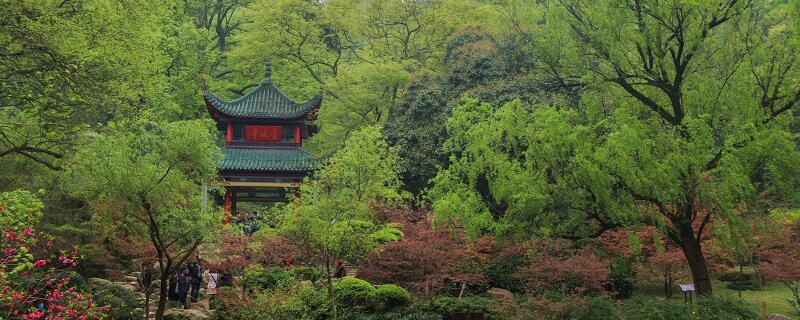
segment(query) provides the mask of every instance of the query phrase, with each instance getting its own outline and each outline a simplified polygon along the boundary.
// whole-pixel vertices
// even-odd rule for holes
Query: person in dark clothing
[[[178,277],[178,281],[177,285],[178,289],[179,302],[183,305],[184,309],[188,309],[189,305],[187,299],[188,294],[190,289],[191,277],[188,268],[183,268],[181,273],[180,271]]]
[[[340,259],[336,259],[336,267],[334,275],[335,278],[342,278],[346,276],[347,276],[347,270],[345,266],[344,265],[344,261]]]
[[[199,289],[203,281],[202,268],[199,255],[195,258],[197,259],[189,265],[189,272],[191,280],[190,284],[191,302],[198,302]]]
[[[176,301],[178,301],[177,281],[178,277],[178,271],[176,271],[171,274],[169,281],[168,292],[168,296],[169,300]]]

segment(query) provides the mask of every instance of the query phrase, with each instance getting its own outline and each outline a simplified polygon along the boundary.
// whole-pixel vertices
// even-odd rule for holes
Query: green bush
[[[741,273],[737,271],[733,271],[735,272],[726,272],[719,275],[718,278],[720,281],[724,281],[729,282],[747,280],[751,280],[751,274]]]
[[[692,320],[690,306],[681,302],[669,300],[663,300],[652,297],[640,296],[635,296],[625,301],[622,312],[623,316],[625,320]]]
[[[697,320],[741,320],[760,319],[759,315],[754,307],[741,300],[732,297],[720,295],[705,297],[698,297],[697,302]]]
[[[597,319],[610,320],[614,320],[619,319],[615,305],[613,301],[607,298],[596,297],[589,300],[585,308],[585,309],[579,311],[574,318],[578,320],[593,320]]]
[[[623,299],[631,297],[633,295],[635,288],[635,278],[636,274],[633,268],[633,264],[631,260],[627,258],[619,258],[611,264],[609,268],[610,270],[609,279],[617,298],[621,298]]]
[[[390,310],[399,307],[407,306],[411,301],[411,296],[408,291],[401,287],[393,284],[385,284],[380,286],[379,286],[375,292],[375,300],[379,310]]]
[[[213,320],[282,320],[286,319],[317,320],[327,319],[328,315],[327,295],[324,290],[317,290],[311,285],[291,285],[269,291],[256,292],[240,297],[235,294],[228,294],[218,297],[212,317]]]
[[[272,270],[265,275],[261,284],[261,288],[270,290],[284,287],[295,280],[294,276],[288,271],[282,270]]]
[[[295,277],[288,271],[277,269],[268,270],[257,264],[253,264],[245,268],[242,280],[242,285],[248,288],[258,288],[266,290],[272,290],[284,287],[295,280]]]
[[[404,235],[404,233],[398,229],[393,227],[385,227],[369,235],[369,239],[374,242],[380,244],[385,244],[390,242],[394,242],[400,240]]]
[[[110,307],[109,315],[113,315],[113,319],[124,320],[142,319],[143,315],[134,311],[139,305],[138,295],[124,286],[110,282],[97,285],[93,289],[94,303],[99,306],[106,305]]]
[[[369,307],[374,298],[376,290],[370,283],[361,279],[353,278],[345,278],[335,284],[335,291],[336,301],[343,306],[348,307]]]
[[[318,289],[310,285],[304,285],[297,291],[295,295],[302,306],[303,319],[322,319],[327,318],[329,307],[328,295],[326,291],[321,289]]]
[[[522,255],[514,255],[488,265],[484,273],[488,286],[505,289],[515,292],[521,292],[524,290],[523,286],[523,282],[518,279],[515,275],[520,268],[524,267],[527,263],[527,259]]]
[[[307,266],[301,266],[290,270],[290,274],[296,279],[300,281],[308,281],[315,282],[320,279],[325,275],[324,269]]]
[[[464,297],[460,298],[447,296],[440,296],[428,301],[426,305],[420,306],[422,310],[436,313],[443,317],[449,317],[458,312],[478,312],[491,313],[491,300],[487,298],[477,297]]]
[[[443,319],[441,315],[435,313],[415,310],[401,309],[400,310],[383,313],[369,313],[361,311],[351,310],[347,310],[340,313],[338,319],[341,320],[441,320]]]

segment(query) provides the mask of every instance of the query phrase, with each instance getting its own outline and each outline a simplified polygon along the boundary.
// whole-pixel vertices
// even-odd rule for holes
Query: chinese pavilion
[[[276,202],[285,201],[287,191],[298,188],[304,177],[320,163],[302,148],[302,141],[312,135],[315,129],[309,122],[313,120],[321,103],[321,97],[317,95],[305,103],[298,103],[289,98],[274,85],[270,78],[270,66],[266,65],[266,78],[252,91],[237,99],[226,101],[219,98],[204,88],[204,98],[209,113],[216,122],[219,130],[225,134],[225,144],[223,148],[223,160],[219,167],[219,174],[225,189],[224,207],[225,211],[225,223],[229,223],[231,214],[236,214],[236,202]]]

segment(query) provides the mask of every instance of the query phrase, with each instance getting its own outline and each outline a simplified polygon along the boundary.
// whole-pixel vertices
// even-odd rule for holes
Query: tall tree
[[[395,149],[389,147],[376,127],[366,127],[354,133],[347,141],[345,148],[331,158],[328,163],[316,172],[314,178],[306,181],[301,188],[301,197],[288,207],[283,223],[279,230],[285,237],[305,250],[307,254],[315,258],[314,262],[326,270],[325,284],[330,302],[331,319],[336,319],[337,308],[333,278],[336,267],[334,263],[338,258],[353,263],[358,263],[378,244],[388,239],[381,234],[403,235],[391,225],[383,225],[376,218],[372,207],[380,202],[397,202],[403,198],[399,176],[399,164]]]
[[[161,283],[166,284],[171,273],[178,269],[203,241],[211,228],[220,221],[211,211],[201,212],[200,182],[214,177],[221,154],[215,143],[214,129],[210,123],[198,121],[189,122],[130,124],[108,129],[106,133],[94,137],[91,142],[79,151],[65,170],[63,183],[69,187],[73,195],[88,202],[96,219],[108,226],[144,236],[149,239],[157,258]],[[168,294],[166,285],[161,285],[156,318],[162,320]]]
[[[701,243],[714,219],[735,219],[733,208],[742,203],[754,204],[766,196],[774,201],[793,201],[797,189],[798,145],[787,129],[791,110],[800,102],[800,70],[794,62],[798,53],[798,16],[793,5],[747,1],[699,2],[596,1],[590,4],[579,1],[562,0],[547,7],[543,55],[558,54],[544,58],[550,69],[588,82],[593,90],[585,92],[577,112],[563,108],[543,110],[512,104],[495,111],[470,104],[451,120],[449,149],[458,168],[438,175],[440,186],[458,186],[440,189],[439,210],[452,213],[468,204],[480,207],[463,211],[480,226],[492,229],[494,220],[521,221],[544,232],[572,233],[558,221],[583,221],[585,236],[608,227],[638,220],[656,226],[680,246],[687,260],[699,295],[713,291]],[[472,190],[487,187],[493,199],[505,202],[505,207],[489,208]],[[497,121],[493,129],[486,121]]]

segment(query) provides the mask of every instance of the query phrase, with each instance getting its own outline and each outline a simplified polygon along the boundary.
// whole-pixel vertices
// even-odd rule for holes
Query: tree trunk
[[[149,312],[150,306],[149,306],[151,294],[149,292],[145,292],[145,299],[144,314],[144,319],[149,319]]]
[[[157,308],[155,316],[155,320],[162,320],[164,313],[168,296],[168,290],[169,284],[168,286],[169,276],[169,266],[160,272],[160,281],[159,292],[160,294]]]
[[[712,289],[707,265],[704,257],[702,253],[700,241],[696,238],[692,227],[691,222],[686,222],[676,226],[680,238],[676,241],[680,246],[686,258],[691,271],[695,290],[698,295],[708,295],[712,294]]]

